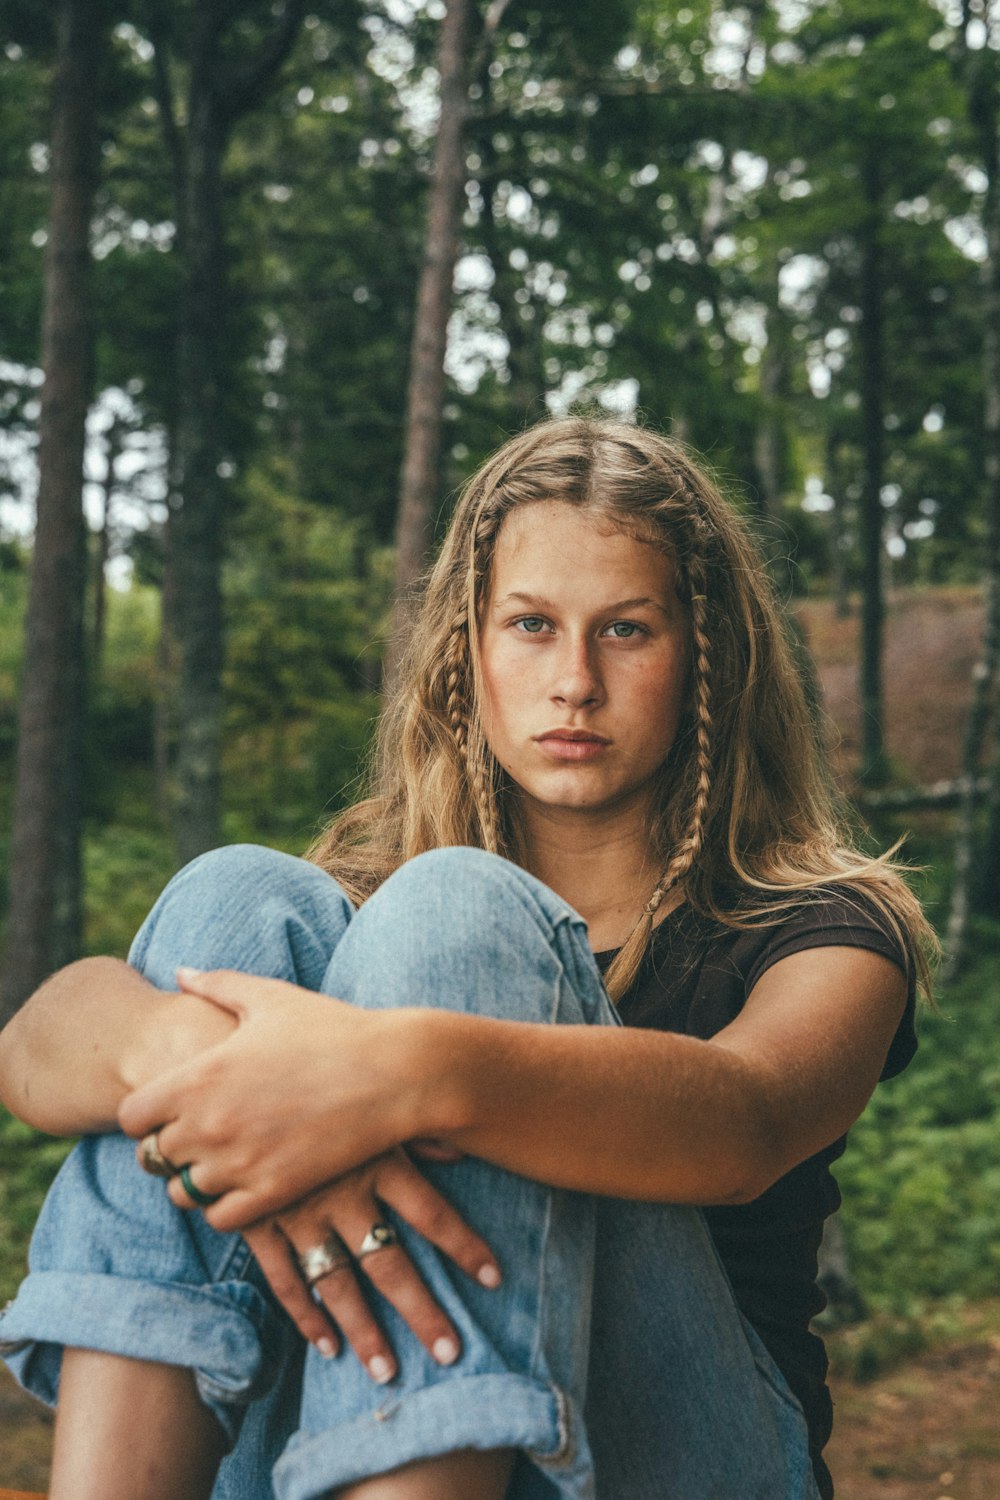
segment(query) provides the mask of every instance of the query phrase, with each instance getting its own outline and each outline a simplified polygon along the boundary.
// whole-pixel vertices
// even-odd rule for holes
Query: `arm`
[[[710,1041],[625,1028],[613,1033],[581,1028],[555,1028],[539,1036],[536,1029],[487,1020],[475,1034],[462,1016],[444,1018],[458,1023],[453,1039],[441,1038],[453,1069],[465,1083],[459,1090],[459,1123],[442,1133],[456,1145],[513,1170],[570,1188],[645,1199],[705,1204],[750,1201],[790,1168],[844,1133],[860,1114],[876,1084],[906,1000],[904,976],[891,961],[865,950],[839,947],[795,953],[764,972],[737,1019]]]
[[[119,1116],[133,1136],[167,1121],[160,1140],[169,1156],[198,1162],[202,1188],[225,1195],[205,1215],[219,1229],[239,1228],[404,1140],[432,1136],[514,1171],[562,1187],[651,1200],[701,1203],[749,1201],[793,1165],[839,1136],[857,1118],[874,1087],[905,1002],[904,976],[891,961],[863,950],[838,947],[793,954],[765,972],[738,1018],[711,1041],[629,1028],[546,1027],[432,1010],[363,1011],[283,985],[225,973],[199,976],[188,982],[241,1019],[232,1040],[125,1100]],[[245,1106],[249,1086],[258,1109],[248,1119]]]
[[[227,1013],[188,994],[157,990],[124,962],[110,958],[88,958],[66,966],[43,984],[0,1033],[0,1101],[24,1122],[52,1134],[73,1134],[117,1129],[117,1110],[128,1092],[164,1070],[176,1066],[229,1034],[235,1023]]]

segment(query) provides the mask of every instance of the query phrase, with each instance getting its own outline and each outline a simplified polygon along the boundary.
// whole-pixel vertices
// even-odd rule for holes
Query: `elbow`
[[[798,1158],[791,1158],[783,1135],[764,1106],[752,1111],[739,1136],[720,1195],[716,1200],[717,1204],[736,1206],[748,1204],[759,1198],[793,1166]]]
[[[12,1114],[27,1124],[36,1125],[36,1121],[30,1117],[30,1060],[25,1057],[15,1017],[0,1032],[0,1103]]]
[[[21,1016],[20,1011],[0,1033],[0,1103],[15,1117],[23,1123],[41,1132],[52,1135],[63,1135],[67,1133],[65,1123],[57,1108],[53,1108],[51,1098],[47,1109],[45,1100],[40,1093],[33,1093],[31,1080],[37,1076],[40,1060],[36,1055],[23,1026],[18,1024]]]

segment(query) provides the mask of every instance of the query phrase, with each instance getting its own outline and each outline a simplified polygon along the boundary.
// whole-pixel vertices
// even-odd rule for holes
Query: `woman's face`
[[[490,589],[481,623],[484,731],[494,755],[520,789],[526,804],[593,814],[633,811],[651,800],[654,778],[672,746],[685,702],[689,648],[688,618],[675,590],[673,563],[652,545],[600,523],[570,504],[556,501],[523,505],[504,520],[494,550]]]

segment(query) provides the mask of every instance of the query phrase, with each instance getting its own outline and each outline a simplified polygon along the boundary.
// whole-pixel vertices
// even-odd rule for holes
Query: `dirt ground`
[[[839,1500],[997,1500],[1000,1492],[1000,1336],[989,1335],[981,1325],[971,1337],[960,1338],[914,1357],[875,1380],[861,1384],[841,1377],[833,1384],[837,1416],[829,1457]],[[4,1368],[0,1374],[0,1486],[45,1490],[51,1439],[51,1419],[45,1410],[19,1392]]]
[[[885,734],[888,754],[899,775],[922,786],[958,775],[972,670],[978,655],[983,622],[982,596],[979,589],[953,587],[930,590],[897,591],[888,602],[885,626],[884,679],[886,702]],[[859,618],[856,610],[844,620],[837,617],[832,601],[816,600],[797,610],[818,669],[834,767],[846,783],[858,761],[860,727],[857,681]]]

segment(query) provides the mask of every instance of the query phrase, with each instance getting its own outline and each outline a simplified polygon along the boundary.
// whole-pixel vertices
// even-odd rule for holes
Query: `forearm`
[[[128,965],[111,957],[80,960],[57,972],[38,989],[0,1035],[0,1099],[19,1119],[51,1134],[76,1134],[117,1128],[116,1111],[127,1093],[153,1076],[229,1034],[234,1024],[232,1018],[196,997],[157,990]]]
[[[741,1201],[755,1196],[786,1167],[767,1107],[765,1088],[740,1056],[719,1045],[684,1036],[637,1030],[566,1026],[554,1028],[436,1013],[429,1020],[436,1035],[431,1049],[445,1075],[439,1087],[441,1136],[459,1148],[528,1177],[571,1189],[642,1199],[694,1203]]]

